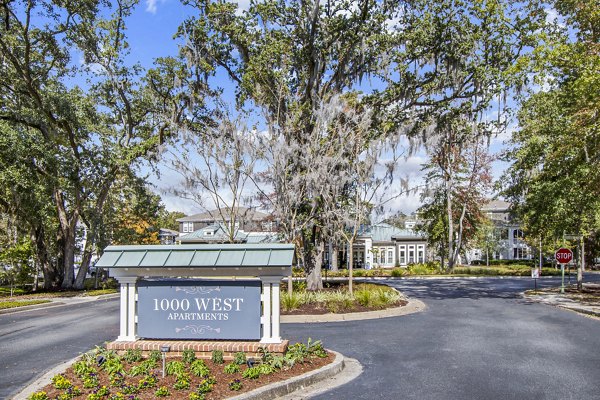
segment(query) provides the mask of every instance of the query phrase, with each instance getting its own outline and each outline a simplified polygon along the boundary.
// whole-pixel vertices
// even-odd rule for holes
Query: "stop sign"
[[[573,254],[571,250],[566,248],[561,248],[555,252],[555,258],[558,264],[568,264],[573,258]]]

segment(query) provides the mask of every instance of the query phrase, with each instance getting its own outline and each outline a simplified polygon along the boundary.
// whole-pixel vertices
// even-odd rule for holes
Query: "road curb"
[[[228,400],[266,400],[279,398],[290,395],[299,390],[301,390],[335,376],[343,371],[346,366],[345,358],[342,354],[329,350],[335,355],[335,359],[331,364],[326,365],[315,371],[311,371],[299,376],[291,378],[285,381],[274,383],[234,397],[228,398]],[[327,385],[327,390],[336,386]]]
[[[58,305],[63,305],[64,303],[50,301],[49,303],[43,303],[25,306],[9,308],[0,310],[0,315],[5,314],[10,314],[18,312],[45,308],[54,307]]]
[[[427,308],[426,304],[419,300],[413,299],[409,299],[407,305],[401,307],[397,307],[389,309],[373,311],[342,314],[301,315],[281,315],[281,323],[320,323],[333,322],[354,321],[403,316],[423,311]]]
[[[46,372],[46,373],[23,389],[18,393],[9,399],[16,400],[25,400],[32,394],[41,389],[47,385],[51,383],[51,379],[56,375],[64,372],[74,363],[82,357],[80,356],[72,359],[64,362],[58,365]]]

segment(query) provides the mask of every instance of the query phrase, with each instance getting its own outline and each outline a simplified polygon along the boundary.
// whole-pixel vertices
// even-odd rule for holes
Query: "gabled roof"
[[[215,243],[225,243],[230,241],[230,237],[223,225],[218,223],[215,223],[186,235],[180,236],[178,240],[182,243],[196,243],[200,242]],[[235,233],[234,242],[245,242],[246,240],[247,233],[239,230]]]
[[[272,244],[228,244],[210,245],[206,244],[194,245],[156,245],[134,246],[108,246],[96,264],[98,267],[118,269],[139,268],[230,268],[247,267],[291,267],[294,255],[294,244]]]
[[[423,235],[418,233],[411,229],[404,229],[395,227],[385,223],[380,223],[368,227],[363,231],[360,232],[359,236],[364,237],[370,237],[375,242],[383,242],[390,241],[393,239],[407,239],[420,240],[425,239]]]
[[[482,211],[487,212],[509,212],[509,209],[511,204],[510,203],[503,200],[501,200],[495,199],[497,200],[492,200],[490,201],[482,207]]]
[[[213,210],[184,217],[180,218],[175,221],[179,222],[212,222],[222,220],[221,216],[218,209]],[[253,208],[241,207],[237,207],[237,214],[240,220],[249,221],[262,221],[270,216]],[[223,216],[227,222],[229,219],[228,213],[225,212]]]

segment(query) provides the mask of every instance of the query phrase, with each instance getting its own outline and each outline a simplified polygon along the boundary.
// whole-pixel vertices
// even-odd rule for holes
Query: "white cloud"
[[[159,1],[161,4],[165,2],[165,0],[146,0],[146,11],[153,14],[156,14],[157,10]]]

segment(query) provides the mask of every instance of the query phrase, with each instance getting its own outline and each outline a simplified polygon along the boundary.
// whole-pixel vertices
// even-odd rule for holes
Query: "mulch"
[[[227,363],[218,365],[209,360],[205,361],[217,383],[212,387],[212,391],[206,394],[206,400],[213,400],[224,399],[238,395],[272,383],[283,381],[310,371],[316,370],[334,361],[335,355],[328,352],[328,356],[324,358],[315,358],[307,359],[301,364],[297,363],[292,368],[285,370],[280,370],[272,374],[253,379],[242,378],[242,372],[248,367],[243,365],[240,372],[235,374],[228,374],[224,372],[224,367]],[[131,400],[137,399],[144,400],[159,398],[154,394],[157,388],[164,386],[168,387],[171,394],[167,399],[188,399],[191,394],[205,378],[191,376],[190,390],[174,390],[173,386],[176,380],[174,376],[167,376],[162,379],[162,369],[154,369],[154,374],[159,378],[156,387],[143,390],[133,396],[124,395],[124,399]],[[81,395],[72,398],[75,399],[86,399],[89,394],[93,393],[94,389],[83,389],[83,382],[76,375],[70,367],[63,375],[82,391]],[[110,391],[108,398],[122,390],[118,387],[111,387],[108,375],[100,369],[98,373],[99,383],[98,387],[106,386]],[[51,384],[41,389],[47,393],[49,399],[54,399],[66,390],[57,390]],[[243,385],[241,390],[233,391],[229,389],[229,382],[235,379],[239,379]],[[126,383],[130,385],[138,385],[142,377],[128,377]],[[126,364],[126,370],[128,370],[137,363]]]

